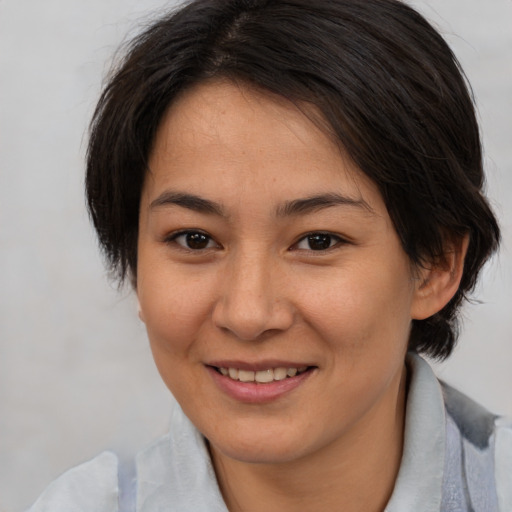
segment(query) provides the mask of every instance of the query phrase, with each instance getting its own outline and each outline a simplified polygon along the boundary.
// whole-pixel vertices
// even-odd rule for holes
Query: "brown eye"
[[[211,237],[204,233],[196,231],[191,231],[187,232],[182,232],[172,237],[172,241],[185,248],[191,250],[202,250],[212,248],[218,246]]]
[[[302,238],[297,244],[295,248],[300,250],[319,251],[324,251],[329,249],[340,243],[342,241],[340,237],[327,233],[312,233]]]
[[[332,238],[330,235],[322,234],[317,234],[315,235],[311,235],[307,237],[308,241],[309,248],[312,250],[326,250],[331,246]]]
[[[194,249],[204,249],[207,247],[210,240],[207,236],[201,233],[190,233],[185,236],[186,242],[187,247]]]

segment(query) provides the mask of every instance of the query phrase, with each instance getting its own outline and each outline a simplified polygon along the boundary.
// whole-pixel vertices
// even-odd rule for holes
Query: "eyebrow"
[[[276,208],[276,216],[282,217],[303,215],[335,206],[348,206],[363,209],[374,214],[373,208],[365,201],[361,198],[357,199],[333,193],[326,193],[297,199],[283,203]],[[228,217],[222,205],[214,201],[192,194],[173,191],[166,191],[151,202],[150,209],[176,205],[187,209],[206,214],[211,214],[223,217]]]
[[[374,213],[373,209],[363,198],[357,199],[334,193],[326,193],[298,199],[284,203],[278,207],[276,212],[278,217],[301,215],[336,206],[349,206],[359,208],[366,210],[370,213]]]
[[[168,191],[162,194],[150,203],[150,209],[168,206],[175,205],[201,213],[219,215],[217,216],[227,217],[221,205],[211,200],[205,199],[193,194]]]

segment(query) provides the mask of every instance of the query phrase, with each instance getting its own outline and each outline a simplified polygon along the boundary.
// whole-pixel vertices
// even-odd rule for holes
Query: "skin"
[[[464,247],[451,251],[455,255],[443,268],[414,269],[403,250],[378,189],[335,144],[300,111],[285,100],[234,83],[218,81],[195,85],[171,105],[158,132],[141,198],[136,292],[159,374],[194,424],[207,438],[221,489],[230,511],[289,510],[383,510],[391,494],[400,463],[402,449],[406,383],[405,355],[412,318],[427,318],[446,303],[457,288]],[[208,365],[221,360],[255,363],[273,360],[300,363],[314,368],[298,387],[267,403],[245,403],[228,395],[216,385]],[[320,232],[328,249],[312,250],[307,235]],[[322,205],[303,199],[331,194]],[[202,244],[192,246],[183,231],[193,234]]]

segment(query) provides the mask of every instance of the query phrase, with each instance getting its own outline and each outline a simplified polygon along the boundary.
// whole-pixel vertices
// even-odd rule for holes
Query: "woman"
[[[348,511],[503,511],[511,509],[512,428],[450,388],[440,385],[418,353],[441,359],[449,357],[457,338],[457,310],[475,284],[482,266],[499,244],[499,228],[482,192],[483,176],[479,135],[470,93],[456,59],[438,33],[415,11],[396,0],[195,0],[151,26],[135,40],[103,92],[92,122],[86,185],[91,217],[112,270],[133,283],[158,370],[182,408],[174,412],[170,434],[137,456],[136,467],[118,466],[116,457],[108,452],[64,475],[48,489],[31,510],[112,510],[163,511],[343,510]]]

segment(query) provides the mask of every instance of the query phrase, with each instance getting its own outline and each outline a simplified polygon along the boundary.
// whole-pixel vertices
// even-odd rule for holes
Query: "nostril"
[[[286,301],[276,299],[270,291],[267,295],[252,296],[252,300],[239,294],[231,294],[222,298],[215,306],[212,313],[212,318],[216,327],[235,336],[241,340],[257,340],[278,334],[290,328],[294,320],[293,308]]]
[[[218,304],[213,313],[213,318],[215,325],[224,331],[229,331],[241,340],[252,340],[260,338],[266,331],[274,329],[272,317],[273,317],[272,310],[261,304],[253,303],[249,304],[232,301],[224,301],[220,304]]]

